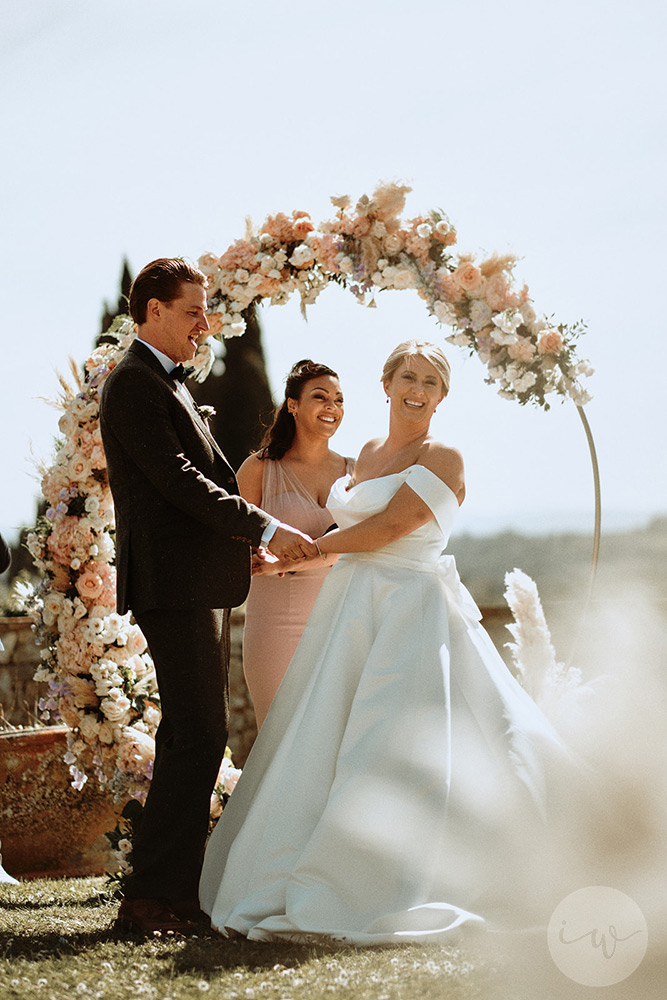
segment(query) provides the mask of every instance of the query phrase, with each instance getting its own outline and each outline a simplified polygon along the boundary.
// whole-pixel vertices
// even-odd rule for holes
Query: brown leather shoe
[[[156,933],[191,934],[195,933],[197,929],[195,923],[174,913],[166,902],[160,899],[132,898],[124,897],[121,903],[115,923],[114,928],[123,933],[147,935]]]
[[[198,924],[210,924],[210,917],[201,909],[198,898],[175,899],[170,899],[165,902],[168,907],[178,918]]]

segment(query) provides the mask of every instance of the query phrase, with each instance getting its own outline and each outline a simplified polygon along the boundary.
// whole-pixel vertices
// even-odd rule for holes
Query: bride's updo
[[[400,344],[392,351],[384,365],[381,377],[381,383],[390,383],[394,375],[403,361],[419,355],[432,364],[440,376],[445,397],[449,391],[451,369],[442,349],[433,343],[415,340],[408,340]]]
[[[286,378],[285,398],[282,404],[276,408],[273,421],[266,431],[257,454],[258,459],[280,460],[293,444],[296,431],[295,421],[287,406],[288,399],[300,400],[305,384],[313,379],[328,376],[338,379],[338,374],[326,365],[317,363],[309,359],[304,359],[295,363]]]

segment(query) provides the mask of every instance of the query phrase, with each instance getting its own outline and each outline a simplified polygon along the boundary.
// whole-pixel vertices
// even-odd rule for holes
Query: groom
[[[249,588],[251,547],[266,545],[277,557],[298,560],[316,552],[312,540],[241,499],[235,476],[184,385],[182,362],[190,361],[207,329],[205,275],[181,259],[158,259],[144,267],[132,285],[129,304],[139,335],[108,377],[101,393],[100,422],[116,516],[118,611],[131,609],[146,638],[155,666],[162,707],[153,776],[133,854],[133,868],[117,918],[119,929],[143,932],[192,930],[199,916],[198,883],[209,815],[209,801],[228,738],[229,609],[243,602]]]

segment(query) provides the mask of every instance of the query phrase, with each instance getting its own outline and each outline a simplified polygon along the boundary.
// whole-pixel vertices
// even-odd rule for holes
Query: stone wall
[[[4,647],[0,652],[0,728],[4,723],[14,727],[34,725],[38,718],[37,702],[45,692],[46,685],[38,684],[32,679],[40,661],[39,650],[35,644],[31,620],[24,617],[0,618],[0,638]]]

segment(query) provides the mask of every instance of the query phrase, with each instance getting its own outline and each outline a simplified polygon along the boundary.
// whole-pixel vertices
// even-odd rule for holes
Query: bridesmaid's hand
[[[269,575],[273,575],[284,576],[284,570],[280,565],[281,561],[266,549],[262,547],[252,551],[251,568],[252,576]]]

